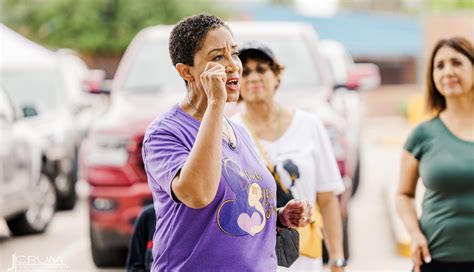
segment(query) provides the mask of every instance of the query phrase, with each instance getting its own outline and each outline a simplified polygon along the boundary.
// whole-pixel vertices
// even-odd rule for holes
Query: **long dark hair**
[[[437,53],[442,47],[447,46],[451,47],[458,52],[466,56],[471,62],[473,65],[473,55],[474,55],[472,43],[467,39],[463,37],[454,37],[446,39],[442,39],[437,42],[432,52],[428,63],[428,67],[426,75],[426,108],[428,112],[432,112],[439,113],[446,109],[446,99],[439,91],[436,87],[433,77],[434,59]]]

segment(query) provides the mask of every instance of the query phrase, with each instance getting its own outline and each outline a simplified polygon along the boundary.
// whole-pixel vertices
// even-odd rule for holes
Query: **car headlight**
[[[129,156],[128,147],[130,139],[129,137],[105,136],[92,136],[88,141],[88,149],[86,155],[86,164],[93,166],[121,166],[126,164]]]
[[[95,210],[100,211],[112,211],[116,209],[117,207],[117,203],[116,201],[112,199],[102,198],[95,198],[92,202],[92,206]]]

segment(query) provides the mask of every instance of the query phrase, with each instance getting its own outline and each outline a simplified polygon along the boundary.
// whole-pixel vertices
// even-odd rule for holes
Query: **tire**
[[[73,210],[77,199],[75,187],[75,181],[73,182],[72,180],[68,179],[68,183],[69,189],[66,195],[62,195],[62,194],[58,192],[57,195],[58,200],[57,205],[57,209],[60,210]]]
[[[41,173],[39,181],[34,194],[35,199],[34,202],[27,211],[5,221],[13,235],[19,236],[22,235],[35,234],[44,232],[49,224],[52,220],[56,209],[56,195],[55,188],[51,179],[45,173]]]
[[[58,198],[57,207],[58,210],[73,210],[75,206],[75,204],[77,200],[77,196],[75,186],[77,181],[78,175],[78,154],[79,153],[75,152],[74,158],[72,161],[72,168],[71,172],[67,175],[67,179],[68,189],[66,194],[59,192],[57,194]]]
[[[98,243],[97,234],[96,236],[95,231],[91,225],[90,227],[90,236],[92,257],[94,262],[96,266],[100,268],[111,267],[124,267],[126,262],[127,254],[127,249],[121,249],[104,247],[100,247]]]

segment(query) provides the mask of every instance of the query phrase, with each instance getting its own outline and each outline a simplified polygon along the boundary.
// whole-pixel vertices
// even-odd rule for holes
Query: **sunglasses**
[[[263,74],[267,72],[270,68],[271,67],[265,66],[256,66],[258,67],[254,70],[246,68],[243,68],[242,74],[244,78],[245,77],[251,74],[251,73],[255,71],[256,72],[259,74]]]

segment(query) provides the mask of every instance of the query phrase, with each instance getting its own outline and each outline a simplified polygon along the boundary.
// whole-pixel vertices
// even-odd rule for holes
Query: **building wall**
[[[425,64],[428,59],[432,49],[438,40],[444,38],[456,36],[462,36],[468,38],[474,43],[474,21],[472,13],[459,11],[461,12],[456,12],[447,14],[429,15],[423,16],[424,40],[424,45],[423,64]]]
[[[466,12],[461,11],[452,13],[424,15],[422,18],[423,36],[423,41],[422,52],[417,56],[401,57],[386,57],[382,56],[378,57],[370,56],[354,56],[356,62],[371,62],[377,64],[380,68],[383,85],[400,84],[424,84],[424,80],[426,68],[426,64],[432,49],[437,41],[442,38],[457,36],[462,36],[468,38],[474,43],[474,20],[472,16]]]
[[[381,83],[382,85],[405,84],[416,84],[418,75],[417,72],[418,63],[418,59],[414,56],[386,57],[372,57],[354,56],[355,62],[364,63],[373,63],[379,66],[382,81]]]

